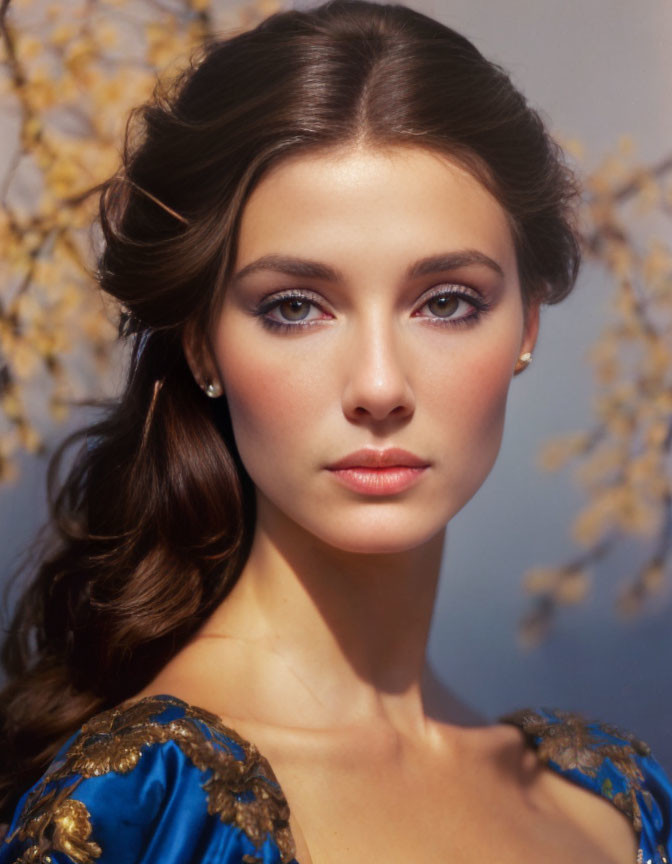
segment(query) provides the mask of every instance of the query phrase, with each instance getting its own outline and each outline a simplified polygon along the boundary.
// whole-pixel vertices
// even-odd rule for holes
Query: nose
[[[354,328],[346,365],[347,375],[342,394],[343,411],[349,419],[361,421],[366,418],[381,421],[391,418],[403,419],[411,416],[415,407],[415,395],[409,379],[402,336],[391,321],[373,320]]]

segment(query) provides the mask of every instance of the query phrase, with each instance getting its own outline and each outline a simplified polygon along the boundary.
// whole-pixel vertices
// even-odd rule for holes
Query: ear
[[[200,388],[204,391],[209,383],[216,383],[222,389],[222,383],[212,353],[209,341],[206,334],[203,334],[194,321],[190,319],[185,326],[182,335],[182,345],[185,357],[193,376]]]
[[[526,311],[523,338],[520,349],[520,354],[528,352],[533,355],[538,335],[540,320],[540,309],[541,303],[538,299],[529,303]]]
[[[540,300],[534,300],[529,303],[525,309],[524,316],[524,325],[521,343],[513,372],[514,376],[519,374],[527,368],[535,348],[539,329],[540,317]]]

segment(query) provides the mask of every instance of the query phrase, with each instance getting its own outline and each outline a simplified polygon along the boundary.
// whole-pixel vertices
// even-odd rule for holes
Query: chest
[[[276,771],[291,808],[291,828],[296,843],[298,864],[368,864],[382,860],[388,864],[485,864],[520,864],[529,860],[553,864],[635,864],[636,844],[633,831],[612,805],[591,795],[588,804],[595,809],[574,820],[568,812],[547,801],[541,806],[513,785],[508,789],[484,776],[451,781],[431,776],[421,783],[392,773],[341,772],[337,770],[304,772],[295,769]],[[579,789],[580,796],[591,794]]]

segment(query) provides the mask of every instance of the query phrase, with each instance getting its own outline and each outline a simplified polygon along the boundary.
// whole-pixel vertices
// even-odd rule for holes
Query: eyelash
[[[310,295],[299,291],[293,291],[276,296],[270,301],[263,300],[254,313],[261,321],[262,325],[271,330],[278,332],[296,331],[310,327],[318,323],[321,319],[311,321],[281,322],[268,317],[268,313],[285,302],[293,300],[299,300],[318,307],[320,303]],[[430,320],[433,325],[455,327],[472,326],[478,322],[483,314],[487,312],[493,304],[481,298],[476,297],[463,291],[447,290],[443,289],[437,291],[425,300],[420,309],[435,299],[447,296],[454,296],[469,303],[474,308],[470,314],[457,319],[436,317]]]

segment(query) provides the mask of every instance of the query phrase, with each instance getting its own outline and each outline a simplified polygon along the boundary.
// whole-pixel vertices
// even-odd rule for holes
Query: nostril
[[[376,420],[384,420],[391,417],[400,418],[408,416],[413,412],[413,405],[410,403],[400,403],[392,407],[381,405],[359,405],[355,407],[353,413],[358,417],[362,417],[369,416]]]

